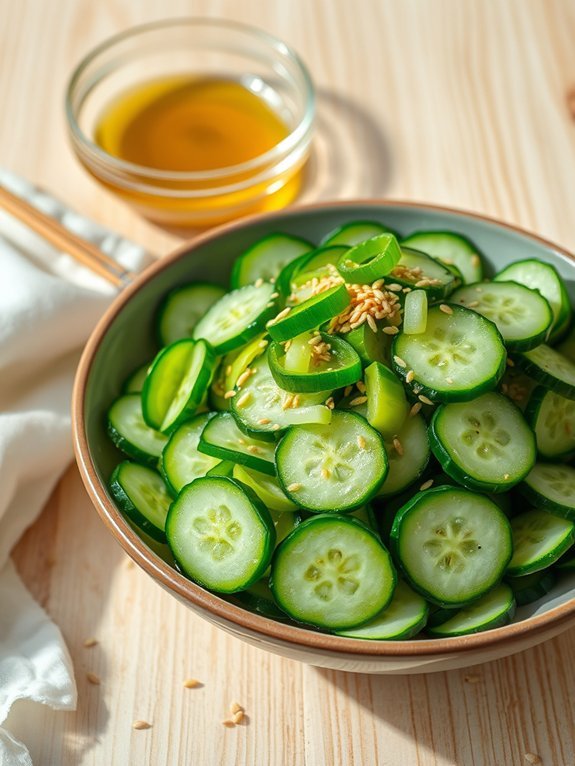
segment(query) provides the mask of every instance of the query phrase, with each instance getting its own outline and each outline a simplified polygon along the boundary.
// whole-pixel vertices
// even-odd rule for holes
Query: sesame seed
[[[272,422],[271,421],[269,418],[265,418],[265,417],[258,420],[258,424],[262,425],[266,425]]]
[[[393,440],[393,446],[395,450],[400,457],[404,455],[404,451],[402,445],[400,441],[396,436]]]
[[[429,479],[420,486],[420,491],[424,491],[428,489],[433,485],[434,481],[433,479]]]
[[[528,763],[533,765],[540,764],[542,763],[541,759],[539,755],[534,753],[525,753],[524,758]]]
[[[419,413],[422,408],[422,404],[420,402],[416,402],[411,408],[409,413],[410,417],[413,417]]]
[[[363,394],[366,392],[366,387],[364,382],[360,380],[356,384],[357,389]]]
[[[322,478],[327,480],[328,479],[331,477],[331,471],[325,467],[321,469],[321,474]]]
[[[252,395],[250,391],[245,391],[238,399],[236,405],[236,407],[241,408],[245,406],[248,402],[251,399]]]
[[[273,301],[269,301],[266,305],[266,308],[270,308],[274,306],[274,302]]]
[[[269,341],[264,339],[263,339],[259,341],[258,346],[258,347],[263,349],[268,345]]]
[[[257,289],[258,288],[262,286],[264,281],[263,278],[260,277],[255,281],[254,285]]]
[[[475,290],[478,293],[482,293],[483,291],[484,290],[480,287],[476,287]]]
[[[270,297],[270,299],[275,299],[279,297],[279,293],[277,292],[273,292]]]
[[[282,409],[285,410],[289,409],[292,405],[293,400],[294,396],[293,394],[288,394],[284,400],[282,404]]]
[[[231,728],[235,726],[235,725],[234,721],[230,719],[227,719],[222,721],[222,725],[228,728]]]
[[[402,291],[405,295],[406,294],[412,291],[412,288],[408,287],[404,287]]]
[[[276,431],[280,430],[281,426],[278,424],[276,423],[272,425],[271,429],[272,431]]]
[[[301,489],[303,484],[295,482],[297,483],[295,483],[290,484],[286,489],[290,492],[295,492]]]
[[[83,644],[85,648],[91,648],[95,646],[99,643],[97,639],[92,637],[84,640]]]
[[[300,406],[300,395],[298,394],[296,394],[293,398],[291,406],[291,408],[296,408]]]
[[[470,683],[472,684],[477,683],[481,680],[481,677],[477,674],[471,674],[464,676],[464,678],[465,682]]]
[[[395,335],[399,333],[399,329],[397,327],[393,326],[387,326],[383,328],[383,332],[388,335]]]
[[[372,286],[373,289],[376,290],[380,289],[385,283],[385,279],[384,278],[380,278],[373,283]]]
[[[507,357],[506,362],[507,366],[512,367],[516,366],[515,365],[514,361],[512,359],[508,358]]]
[[[320,334],[318,333],[308,340],[308,344],[313,346],[322,342],[322,338]]]
[[[361,396],[354,398],[350,403],[350,407],[358,406],[367,402],[367,396]]]
[[[358,435],[357,440],[358,447],[363,450],[366,449],[367,445],[365,438],[361,435]]]
[[[229,399],[234,397],[235,395],[236,397],[236,391],[234,390],[227,390],[224,395],[224,399]]]
[[[344,392],[344,396],[346,397],[350,395],[353,388],[353,386],[349,385],[345,387]]]
[[[398,292],[402,290],[402,285],[401,285],[397,283],[393,283],[386,286],[387,290],[388,290],[392,292]]]
[[[243,712],[245,710],[244,709],[237,701],[233,701],[230,706],[230,713],[233,715],[239,712]]]
[[[452,378],[450,377],[446,377],[446,382],[451,385],[454,382]]]
[[[333,397],[330,396],[325,402],[325,405],[331,410],[333,410],[335,407],[335,402],[333,398]]]
[[[236,386],[240,387],[248,380],[252,373],[250,369],[246,369],[245,371],[241,373],[236,382]]]
[[[248,445],[246,450],[252,454],[260,454],[261,450],[258,446],[254,445]]]
[[[197,688],[202,686],[201,682],[197,679],[193,678],[190,678],[185,680],[183,684],[184,688],[191,689]]]
[[[445,304],[440,304],[439,309],[444,313],[449,315],[453,314],[453,310],[449,305]]]
[[[101,680],[95,673],[91,672],[87,672],[86,677],[89,683],[93,685],[99,685],[101,684]]]
[[[503,477],[505,481],[509,480],[510,476],[510,474],[509,473],[505,473]]]
[[[474,308],[478,306],[480,302],[476,300],[469,302],[467,305],[468,308]]]
[[[246,443],[246,441],[243,437],[239,437],[238,440],[239,443],[243,445],[247,444]]]
[[[397,365],[402,368],[406,368],[407,366],[406,362],[401,358],[399,356],[395,355],[393,358],[393,360],[396,364]]]
[[[412,382],[414,380],[415,376],[414,372],[413,370],[409,370],[407,374],[405,379],[408,384]]]
[[[138,730],[144,730],[152,728],[152,724],[142,720],[137,720],[132,723],[132,728]]]
[[[433,406],[434,404],[429,398],[423,395],[419,395],[418,397],[421,403],[429,405]]]
[[[291,308],[289,307],[285,307],[282,311],[281,310],[275,318],[276,322],[277,321],[287,316],[291,310]]]

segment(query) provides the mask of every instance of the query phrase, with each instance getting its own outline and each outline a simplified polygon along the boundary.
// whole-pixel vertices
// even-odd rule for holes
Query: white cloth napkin
[[[64,469],[72,459],[70,401],[74,372],[83,345],[95,323],[114,295],[115,289],[4,213],[0,213],[0,766],[31,766],[32,762],[26,748],[1,727],[16,699],[29,699],[59,709],[75,709],[76,691],[71,660],[59,630],[26,590],[9,557],[12,547],[40,512]],[[138,270],[152,258],[140,247],[73,212],[53,198],[15,175],[0,169],[0,184],[21,196],[132,270]]]

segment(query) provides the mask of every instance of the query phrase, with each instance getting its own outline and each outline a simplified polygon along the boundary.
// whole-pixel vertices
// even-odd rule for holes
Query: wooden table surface
[[[571,0],[355,0],[195,0],[50,0],[0,0],[0,142],[3,164],[51,189],[87,214],[162,253],[177,240],[138,218],[85,175],[67,146],[62,106],[64,85],[73,65],[96,42],[135,23],[192,13],[247,21],[282,36],[302,54],[314,77],[319,95],[314,175],[304,193],[305,200],[359,197],[388,197],[448,204],[499,217],[575,249],[575,124],[566,95],[575,85],[575,2]],[[91,508],[75,467],[69,467],[43,514],[14,551],[17,565],[29,588],[62,628],[76,667],[80,699],[76,713],[43,710],[32,726],[28,704],[17,703],[8,724],[29,746],[36,766],[157,766],[268,765],[509,766],[541,761],[546,766],[574,766],[575,631],[518,656],[465,671],[413,677],[373,677],[320,670],[266,654],[216,630],[186,610],[128,561]],[[222,724],[234,699],[248,711],[245,724],[228,730]],[[150,730],[132,730],[134,718],[152,722]],[[187,677],[201,679],[201,688],[183,689]],[[102,678],[99,686],[87,682],[88,671]],[[100,643],[87,649],[82,642],[93,635]]]

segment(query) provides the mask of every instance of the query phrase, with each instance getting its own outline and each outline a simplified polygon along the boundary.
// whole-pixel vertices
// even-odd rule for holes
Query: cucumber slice
[[[319,333],[311,338],[312,342],[317,338],[319,342],[307,347],[312,350],[310,362],[305,371],[287,370],[287,361],[291,348],[287,351],[278,343],[271,343],[268,355],[269,367],[276,382],[283,390],[295,393],[317,393],[353,384],[361,378],[362,368],[359,356],[350,344],[336,336]]]
[[[400,334],[395,336],[392,347],[394,371],[406,381],[415,395],[439,402],[468,401],[480,394],[494,388],[504,373],[506,361],[506,351],[499,332],[493,323],[470,309],[451,304],[430,307],[426,331],[417,335]]]
[[[403,322],[403,332],[408,335],[417,335],[425,332],[427,325],[428,302],[426,291],[417,289],[410,292],[405,296]]]
[[[397,236],[393,230],[379,223],[372,221],[355,221],[339,227],[328,233],[322,241],[322,246],[331,245],[343,245],[352,246],[372,237],[388,232]]]
[[[243,590],[234,594],[233,598],[240,606],[265,617],[287,623],[289,619],[285,613],[279,609],[274,600],[273,595],[269,587],[269,578],[265,576]]]
[[[241,429],[250,434],[257,434],[258,438],[274,440],[278,431],[284,430],[299,420],[300,424],[325,419],[328,423],[331,419],[331,412],[324,404],[330,395],[330,391],[311,394],[295,394],[288,393],[278,386],[272,375],[266,354],[255,361],[251,368],[252,372],[232,399],[232,411]]]
[[[217,477],[221,476],[231,478],[233,477],[233,474],[236,463],[228,460],[219,460],[213,467],[206,472],[206,476],[212,476]]]
[[[150,366],[150,362],[147,362],[138,368],[128,377],[124,383],[122,390],[124,394],[137,393],[141,393],[148,370]]]
[[[233,471],[233,477],[251,488],[265,505],[269,509],[283,514],[289,512],[294,512],[298,510],[297,505],[290,500],[284,493],[279,484],[277,478],[240,464],[235,464]]]
[[[193,333],[195,339],[203,338],[209,342],[218,356],[243,345],[265,330],[266,323],[277,314],[279,305],[277,293],[273,284],[264,283],[259,286],[248,285],[226,294],[208,310],[195,326]]]
[[[427,634],[437,637],[453,637],[471,634],[503,626],[509,623],[515,612],[516,603],[513,592],[509,585],[501,583],[480,599],[472,604],[457,611],[455,615],[449,616],[446,621],[434,626],[428,626]]]
[[[563,328],[571,313],[569,298],[562,279],[554,266],[535,259],[526,259],[528,260],[517,261],[509,265],[494,277],[494,281],[513,281],[537,291],[549,302],[553,315],[553,322],[552,333],[555,328]]]
[[[163,301],[158,312],[157,323],[157,334],[161,346],[167,345],[184,338],[191,338],[195,326],[211,306],[225,295],[225,289],[218,285],[207,283],[193,283],[172,290]]]
[[[533,509],[515,516],[510,521],[513,539],[513,555],[507,567],[507,574],[511,576],[524,576],[547,568],[557,561],[575,542],[575,524],[571,521],[541,509]]]
[[[303,239],[285,234],[275,233],[267,236],[257,242],[235,260],[231,276],[231,286],[233,290],[253,283],[260,279],[266,282],[276,279],[284,267],[298,257],[312,250],[314,245]]]
[[[175,558],[184,574],[210,590],[225,593],[231,593],[244,589],[260,578],[270,563],[276,536],[273,522],[267,509],[250,489],[232,479],[221,477],[205,477],[197,479],[185,487],[171,506],[166,523],[166,536]]]
[[[461,274],[466,285],[483,279],[482,259],[477,248],[471,241],[459,234],[453,232],[437,231],[418,231],[401,241],[402,246],[410,247],[423,252],[449,266],[455,266]]]
[[[260,356],[264,353],[270,341],[261,333],[244,346],[226,355],[222,361],[222,366],[224,377],[223,382],[224,392],[234,389],[241,374]]]
[[[295,263],[289,280],[290,292],[289,302],[298,303],[312,296],[315,284],[312,284],[314,277],[319,281],[323,277],[331,276],[343,280],[337,269],[337,264],[349,248],[345,246],[330,246],[317,249]]]
[[[566,465],[547,463],[537,463],[519,488],[523,495],[536,506],[568,519],[575,521],[575,468]]]
[[[424,598],[412,590],[404,581],[398,580],[391,602],[382,612],[363,626],[341,631],[337,631],[338,635],[367,640],[406,640],[415,636],[424,628],[428,618],[429,608]]]
[[[165,526],[166,518],[171,501],[170,496],[160,474],[151,468],[127,461],[118,464],[109,481],[109,489],[113,499],[120,510],[140,529],[153,539],[161,543],[166,543]]]
[[[347,289],[343,283],[341,283],[315,295],[295,306],[286,308],[266,325],[270,335],[274,340],[281,342],[289,340],[306,331],[314,329],[340,313],[349,305],[350,299]]]
[[[389,472],[383,484],[377,493],[377,497],[389,497],[403,491],[419,478],[427,466],[430,456],[430,450],[426,425],[422,415],[416,415],[407,418],[404,424],[395,438],[385,442],[385,446],[389,462]]]
[[[297,621],[333,630],[351,628],[367,622],[387,606],[393,595],[396,582],[396,575],[389,554],[376,536],[362,524],[354,519],[321,515],[303,522],[279,545],[273,559],[270,586],[277,603],[288,615]]]
[[[176,342],[162,349],[154,360],[146,378],[142,393],[142,409],[145,422],[151,427],[164,432],[170,432],[181,422],[194,414],[203,397],[215,370],[216,360],[213,351],[204,340],[197,341],[185,339]]]
[[[500,332],[509,351],[529,351],[545,341],[553,320],[553,314],[548,303],[539,292],[514,282],[487,282],[475,283],[458,289],[451,297],[451,301],[470,308],[494,322]]]
[[[183,487],[195,479],[205,475],[208,471],[221,462],[219,458],[215,458],[199,451],[198,446],[201,433],[206,425],[215,413],[203,413],[183,423],[172,434],[162,453],[161,469],[167,485],[175,497]]]
[[[517,605],[520,606],[526,605],[534,602],[545,596],[553,587],[557,580],[556,572],[550,569],[545,569],[531,574],[518,577],[507,577],[506,581],[510,586],[513,592]]]
[[[167,437],[158,431],[149,427],[143,419],[141,395],[137,393],[123,395],[115,401],[108,412],[108,434],[116,446],[126,454],[136,460],[155,467],[167,441]]]
[[[556,563],[554,567],[554,571],[560,574],[569,574],[575,571],[575,555],[572,550],[570,550],[561,557]],[[544,572],[549,572],[553,570],[544,570]]]
[[[464,606],[469,602],[480,598],[499,582],[512,556],[512,540],[509,522],[498,506],[487,498],[464,489],[442,486],[418,493],[399,510],[394,520],[391,532],[392,549],[412,587],[434,603],[446,607]]]
[[[575,454],[575,400],[565,398],[539,385],[531,395],[526,408],[525,416],[535,433],[538,452],[541,458],[552,461],[566,459]]]
[[[334,410],[330,425],[303,425],[290,428],[280,442],[276,450],[276,462],[280,483],[287,496],[300,507],[317,513],[326,512],[336,513],[361,506],[376,492],[383,482],[388,470],[388,463],[382,438],[361,416],[349,412]]]
[[[543,344],[530,351],[521,353],[514,357],[515,361],[527,375],[547,388],[566,398],[575,399],[575,364],[554,349],[547,345]]]
[[[369,283],[388,275],[401,259],[402,253],[394,235],[389,233],[384,233],[363,241],[348,249],[340,258],[337,265],[337,269],[347,282],[363,284]]]
[[[222,460],[228,460],[248,466],[271,476],[275,476],[274,448],[271,443],[252,438],[241,431],[231,413],[219,413],[209,420],[201,433],[197,448],[200,452]]]
[[[389,366],[391,362],[390,352],[392,337],[384,333],[378,332],[374,333],[366,322],[363,325],[343,335],[344,339],[353,347],[358,354],[363,365],[366,366],[376,361]]]
[[[441,405],[435,412],[431,422],[430,435],[431,450],[445,472],[468,489],[498,493],[507,491],[526,477],[536,463],[536,447],[535,438],[518,408],[504,396],[496,393],[488,393],[466,403]]]
[[[391,438],[400,431],[407,417],[409,409],[404,389],[399,380],[388,368],[378,362],[374,362],[365,369],[365,381],[367,401],[367,421],[386,438]]]
[[[460,283],[460,279],[448,268],[424,253],[402,246],[401,250],[402,254],[400,261],[392,270],[386,279],[386,283],[397,283],[404,288],[415,289],[422,289],[427,295],[430,302],[446,298]]]
[[[575,326],[572,326],[569,332],[565,338],[557,345],[556,350],[572,362],[575,362]]]

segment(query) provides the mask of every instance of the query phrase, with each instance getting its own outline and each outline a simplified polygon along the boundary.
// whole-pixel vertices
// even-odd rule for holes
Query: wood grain
[[[304,200],[383,196],[449,204],[500,217],[575,249],[575,126],[566,98],[575,83],[575,3],[570,0],[509,0],[505,3],[450,0],[273,1],[187,0],[51,0],[0,1],[0,102],[3,106],[0,140],[7,166],[43,184],[96,219],[163,253],[176,239],[138,218],[85,175],[68,149],[62,106],[64,86],[73,66],[89,47],[129,25],[168,16],[192,14],[239,19],[281,35],[302,54],[318,87],[318,130]],[[574,631],[516,657],[464,671],[425,676],[381,678],[319,670],[265,654],[221,633],[193,615],[126,561],[89,504],[75,468],[69,468],[44,513],[15,550],[17,564],[27,584],[64,631],[77,671],[80,700],[75,714],[42,710],[32,726],[29,705],[17,703],[9,722],[15,734],[29,744],[36,766],[173,765],[331,766],[335,764],[407,766],[519,766],[527,753],[538,754],[545,766],[575,765],[574,721],[575,689]],[[246,723],[229,730],[221,724],[233,699],[246,706]],[[200,678],[204,686],[193,690],[182,688],[186,677]],[[132,730],[134,719],[150,721],[152,729]],[[86,672],[98,674],[101,685],[89,684]],[[100,643],[87,649],[82,642],[93,635]]]

